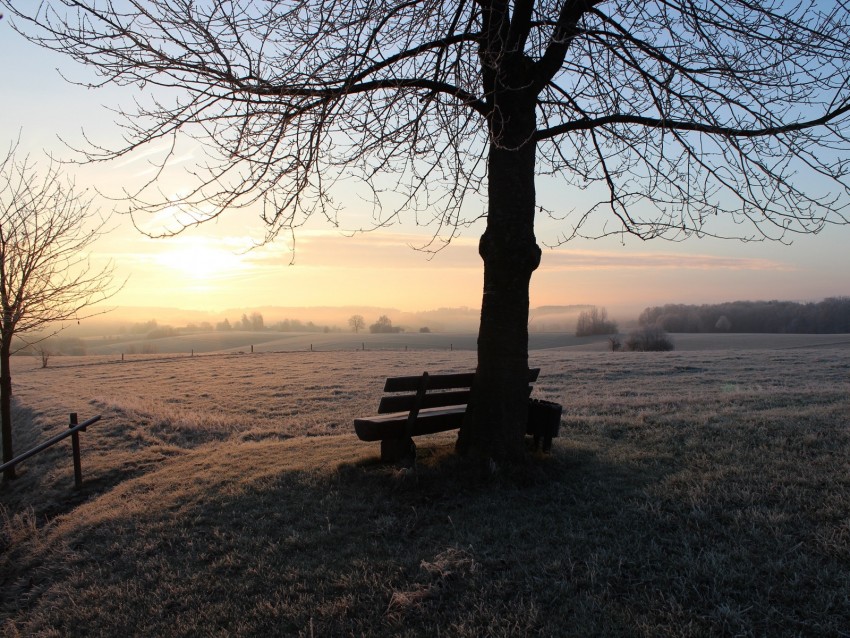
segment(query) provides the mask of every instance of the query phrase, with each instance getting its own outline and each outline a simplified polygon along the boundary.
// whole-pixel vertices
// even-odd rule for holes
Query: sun
[[[221,247],[214,246],[203,240],[193,240],[184,242],[176,248],[170,248],[159,256],[160,264],[185,279],[195,282],[211,282],[215,280],[230,278],[242,272],[246,268],[241,256]]]

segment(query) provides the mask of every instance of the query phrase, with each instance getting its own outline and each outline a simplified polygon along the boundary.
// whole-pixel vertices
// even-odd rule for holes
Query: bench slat
[[[399,438],[404,436],[404,430],[407,420],[407,412],[396,413],[365,418],[358,418],[354,420],[355,432],[360,439],[366,441],[376,441],[391,438]],[[430,434],[460,428],[466,409],[466,405],[424,409],[419,414],[415,422],[411,436]]]
[[[355,432],[362,441],[375,441],[393,438],[404,438],[408,412],[398,412],[389,414],[354,419]],[[437,408],[430,408],[421,410],[415,422],[411,436],[430,434],[459,428],[462,423],[466,409],[465,405]],[[539,430],[539,425],[532,417],[531,411],[540,409],[532,404],[542,402],[532,402],[529,406],[529,420],[526,433],[551,437],[556,436],[560,419],[560,409],[554,423],[544,424],[544,430]]]
[[[463,404],[464,405],[469,402],[470,390],[459,390],[453,391],[431,393],[425,394],[420,405],[420,409],[439,407],[451,406]],[[378,414],[384,414],[411,410],[414,406],[416,399],[416,394],[404,394],[406,395],[385,396],[381,398],[378,409]]]
[[[471,387],[474,377],[474,373],[458,373],[452,374],[429,375],[428,390],[439,390],[446,389],[467,388]],[[384,387],[384,392],[417,392],[422,375],[417,376],[395,377],[387,378]]]
[[[440,374],[429,375],[428,390],[439,390],[463,388],[471,388],[476,373],[466,373]],[[415,376],[390,377],[385,380],[384,392],[414,392],[418,390],[422,375]],[[529,369],[529,383],[533,383],[538,379],[540,368]]]

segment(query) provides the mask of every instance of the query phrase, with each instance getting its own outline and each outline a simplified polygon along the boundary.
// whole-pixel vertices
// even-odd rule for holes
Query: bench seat
[[[355,418],[354,423],[355,432],[360,439],[366,441],[376,441],[404,436],[409,412],[397,412],[369,417]],[[431,434],[460,428],[466,409],[466,404],[445,407],[427,408],[420,410],[412,427],[411,436]]]

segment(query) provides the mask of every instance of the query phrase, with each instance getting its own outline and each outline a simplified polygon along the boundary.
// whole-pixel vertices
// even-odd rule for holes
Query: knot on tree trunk
[[[519,272],[529,274],[536,270],[541,262],[542,252],[534,236],[510,235],[500,238],[496,238],[494,233],[488,229],[482,235],[479,241],[479,254],[487,265],[506,268]]]

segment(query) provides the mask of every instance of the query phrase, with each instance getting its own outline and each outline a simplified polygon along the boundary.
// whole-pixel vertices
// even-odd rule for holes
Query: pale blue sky
[[[428,230],[402,226],[348,238],[318,223],[296,236],[297,252],[292,266],[287,240],[243,256],[240,251],[263,234],[259,219],[243,211],[226,215],[218,222],[169,240],[150,240],[133,229],[126,218],[116,219],[115,230],[97,246],[97,258],[113,257],[120,275],[131,275],[128,284],[115,300],[120,305],[150,305],[212,310],[267,305],[297,306],[363,304],[417,310],[464,305],[474,307],[480,304],[482,270],[475,246],[482,227],[473,228],[432,260],[407,246],[425,241]],[[532,306],[586,303],[606,306],[613,316],[633,316],[645,306],[667,303],[694,303],[752,299],[819,300],[826,296],[850,295],[850,227],[830,227],[818,236],[800,237],[791,245],[694,239],[683,242],[624,240],[575,241],[556,249],[545,249],[541,266],[532,280]],[[5,19],[0,22],[0,84],[3,88],[0,116],[0,142],[6,145],[21,135],[22,146],[36,156],[44,149],[66,158],[71,156],[56,137],[80,144],[82,131],[106,143],[120,133],[104,104],[131,106],[132,90],[113,87],[92,91],[66,83],[56,69],[71,78],[84,78],[86,71],[61,56],[40,50],[16,35]],[[92,185],[107,192],[118,193],[123,180],[131,179],[144,165],[140,161],[68,168],[80,185]],[[552,243],[558,235],[556,224],[544,219],[538,226],[538,240]],[[579,193],[555,192],[544,186],[541,197],[581,201]]]

